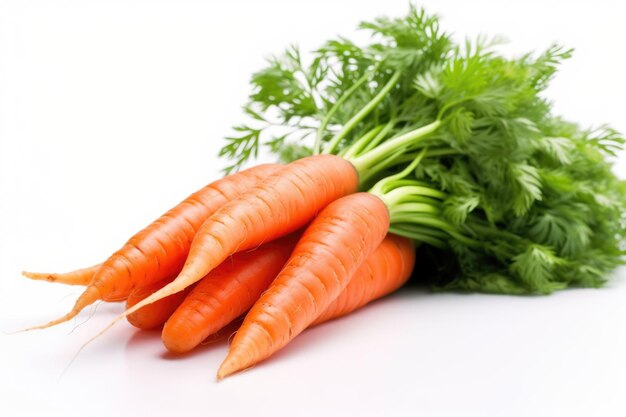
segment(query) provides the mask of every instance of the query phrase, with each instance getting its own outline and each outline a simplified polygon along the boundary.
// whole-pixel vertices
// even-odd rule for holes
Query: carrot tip
[[[42,325],[33,326],[16,332],[16,333],[34,330],[44,329],[69,321],[80,313],[83,309],[85,307],[100,299],[100,293],[98,288],[89,286],[85,290],[77,300],[74,306],[70,312],[59,318]]]
[[[23,271],[22,270],[21,275],[27,278],[35,280],[44,280],[52,282],[55,281],[54,275],[53,274],[45,273],[31,272],[27,271]]]
[[[18,333],[30,331],[35,330],[39,330],[44,329],[66,322],[70,320],[78,314],[78,311],[71,310],[71,312],[55,320],[49,322],[45,324],[41,325],[32,326],[15,332],[13,333]]]
[[[32,272],[28,271],[22,271],[21,275],[32,280],[45,281],[52,283],[59,283],[69,285],[77,285],[84,286],[88,285],[95,272],[99,265],[96,266],[65,273]]]
[[[3,331],[3,334],[8,335],[12,335],[20,333],[22,333],[26,332],[30,330],[31,329],[27,328],[25,329],[21,329],[13,331]]]
[[[222,380],[226,377],[234,373],[234,371],[231,366],[228,365],[228,363],[224,362],[220,367],[217,373],[217,380],[220,381]]]
[[[220,381],[225,378],[236,373],[245,369],[245,366],[242,366],[242,363],[235,357],[229,355],[222,363],[217,373],[217,377],[218,381]]]

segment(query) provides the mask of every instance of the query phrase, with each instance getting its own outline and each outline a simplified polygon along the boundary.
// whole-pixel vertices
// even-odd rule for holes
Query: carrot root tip
[[[217,377],[218,381],[220,381],[225,378],[243,370],[247,368],[239,358],[231,355],[229,355],[225,359],[220,366],[217,373]]]
[[[56,281],[53,275],[48,273],[41,273],[35,272],[23,271],[22,270],[21,275],[27,278],[34,280],[43,280],[52,282]]]
[[[55,320],[49,322],[43,325],[34,326],[18,331],[21,332],[44,329],[66,322],[77,316],[84,308],[100,299],[100,292],[96,287],[90,286],[85,289],[85,290],[77,300],[72,310],[63,316]]]

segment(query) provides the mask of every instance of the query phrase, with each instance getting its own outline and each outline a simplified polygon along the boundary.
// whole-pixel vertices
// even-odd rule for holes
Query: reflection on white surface
[[[609,411],[624,409],[625,330],[623,324],[626,278],[622,269],[610,288],[599,290],[570,290],[547,297],[518,297],[452,294],[434,294],[412,287],[377,302],[352,315],[308,330],[273,358],[248,371],[218,383],[214,375],[227,350],[226,340],[205,346],[189,355],[180,357],[166,353],[158,333],[137,331],[125,322],[88,348],[61,374],[79,345],[120,311],[121,305],[101,311],[70,334],[71,325],[51,330],[2,337],[4,378],[10,381],[8,403],[25,411],[49,408],[54,413],[83,410],[102,415],[128,412],[132,407],[162,415],[167,410],[200,415],[199,409],[229,410],[234,416],[249,411],[268,413],[298,409],[307,404],[301,414],[314,416],[326,411],[374,415],[395,410],[402,416],[415,409],[428,415],[454,415],[472,409],[471,415],[497,415],[504,410],[511,416],[542,415],[615,415]],[[5,321],[2,325],[23,324],[23,319]],[[38,402],[27,401],[37,391]],[[312,392],[324,401],[311,401]]]

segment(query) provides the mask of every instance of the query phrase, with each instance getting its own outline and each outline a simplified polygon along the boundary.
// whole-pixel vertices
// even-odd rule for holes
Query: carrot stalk
[[[70,285],[80,285],[84,286],[88,285],[101,266],[103,264],[99,264],[91,267],[80,269],[74,271],[63,273],[44,273],[23,271],[22,275],[30,279],[39,280]]]
[[[269,175],[278,170],[279,165],[267,163],[226,177],[210,184],[193,194],[130,239],[124,246],[105,261],[83,293],[78,299],[70,312],[63,316],[46,324],[29,328],[24,330],[42,329],[65,322],[76,316],[82,309],[98,300],[111,301],[125,299],[136,287],[142,287],[175,275],[179,272],[189,251],[192,239],[204,221],[229,201],[240,195]]]
[[[239,252],[212,271],[198,283],[167,321],[163,329],[162,340],[168,350],[178,353],[188,352],[197,346],[204,340],[247,311],[270,284],[283,267],[295,245],[297,236],[293,235],[268,243],[253,251]]]
[[[364,261],[379,245],[386,235],[389,224],[389,213],[383,201],[370,193],[356,193],[337,200],[327,206],[307,228],[284,268],[251,309],[233,340],[229,353],[218,372],[218,380],[250,366],[268,357],[280,349],[312,323],[342,292],[356,271]]]

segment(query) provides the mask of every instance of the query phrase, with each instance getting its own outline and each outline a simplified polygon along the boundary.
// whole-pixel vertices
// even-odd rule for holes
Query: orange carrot
[[[263,179],[278,170],[279,165],[267,163],[226,177],[210,184],[193,194],[134,236],[119,250],[104,262],[84,292],[78,299],[70,312],[62,317],[45,325],[33,327],[27,330],[49,327],[69,320],[74,317],[85,307],[98,300],[115,301],[124,299],[136,288],[174,276],[179,272],[187,256],[192,239],[204,221],[229,201],[242,194]]]
[[[415,263],[415,249],[411,240],[392,234],[388,234],[379,247],[365,261],[350,280],[347,286],[322,314],[317,317],[311,326],[319,324],[332,319],[346,315],[372,301],[380,298],[398,289],[407,281],[411,274]]]
[[[207,220],[198,231],[189,250],[189,255],[181,272],[175,280],[123,313],[101,332],[94,339],[123,318],[144,306],[182,290],[201,279],[228,257],[237,252],[257,247],[263,243],[292,232],[306,225],[325,206],[341,197],[355,192],[358,186],[358,175],[351,163],[340,157],[332,155],[318,155],[300,159],[283,167],[247,192],[225,205]]]
[[[209,336],[214,334],[250,308],[268,286],[287,260],[295,242],[275,241],[252,252],[242,252],[235,255],[210,273],[198,283],[167,321],[163,329],[162,337],[165,345],[171,352],[184,353],[193,349]],[[395,290],[405,283],[412,271],[415,257],[414,248],[410,240],[390,234],[385,239],[357,271],[344,290],[316,320],[313,324],[317,324],[349,313],[366,304]],[[167,311],[154,311],[155,316],[162,317]],[[160,304],[161,300],[140,310]]]
[[[157,329],[161,327],[183,301],[188,292],[183,291],[164,298],[152,304],[146,306],[136,311],[127,317],[130,324],[140,329],[147,330]],[[163,280],[135,290],[128,297],[126,303],[126,308],[129,308],[136,304],[167,284],[172,281],[172,278]]]
[[[266,244],[252,251],[240,252],[225,261],[200,281],[165,324],[162,335],[163,342],[168,350],[178,353],[182,353],[192,350],[210,335],[214,333],[247,311],[270,284],[284,266],[296,243],[297,236],[293,234],[286,237]]]
[[[50,282],[59,283],[70,285],[88,285],[102,264],[98,264],[90,267],[64,273],[43,273],[22,271],[22,275],[30,279],[37,280],[42,280]]]
[[[281,348],[313,322],[341,293],[358,268],[383,240],[389,227],[389,213],[385,204],[380,198],[368,193],[357,193],[339,199],[328,205],[307,228],[284,268],[251,309],[234,339],[227,357],[218,371],[218,378],[222,378],[235,372],[248,367],[268,357]]]

